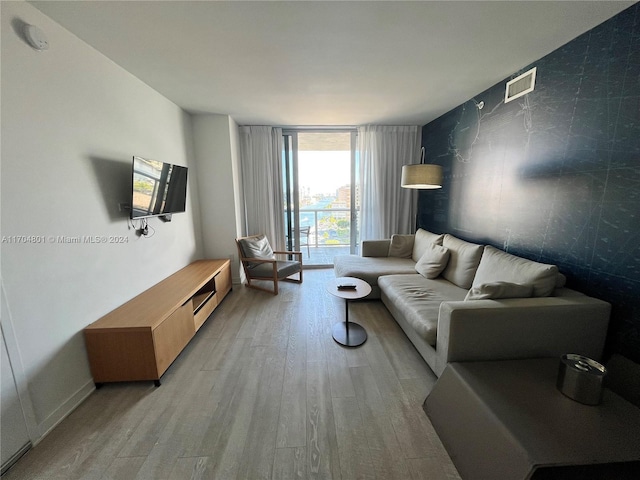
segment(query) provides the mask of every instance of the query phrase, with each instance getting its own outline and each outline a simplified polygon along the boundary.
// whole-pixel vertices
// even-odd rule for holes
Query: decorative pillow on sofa
[[[470,289],[483,252],[483,246],[464,241],[446,233],[443,240],[443,246],[449,249],[450,253],[450,258],[448,263],[442,274],[443,277],[452,283],[463,289]]]
[[[400,234],[393,234],[391,238],[388,255],[390,257],[411,258],[414,246],[414,240],[415,236],[412,234],[408,235]]]
[[[425,252],[425,250],[429,245],[433,244],[438,245],[442,245],[444,235],[440,234],[435,234],[427,231],[423,229],[419,229],[416,233],[414,242],[412,255],[409,256],[416,262],[418,262]]]
[[[551,295],[556,285],[558,270],[556,266],[536,262],[509,254],[487,244],[485,248],[473,282],[473,288],[482,284],[500,281],[521,284],[533,285],[533,297],[542,297]]]
[[[425,277],[430,279],[437,278],[445,268],[449,260],[450,254],[449,250],[445,247],[433,244],[429,244],[426,249],[425,252],[415,265],[416,271]]]
[[[532,296],[533,292],[533,285],[524,285],[506,282],[493,282],[479,285],[479,286],[471,288],[465,298],[465,301],[473,300],[488,299],[523,298],[528,298]]]

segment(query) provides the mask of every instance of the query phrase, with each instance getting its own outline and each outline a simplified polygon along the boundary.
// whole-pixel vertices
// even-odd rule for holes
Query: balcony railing
[[[312,247],[329,246],[349,246],[351,242],[351,210],[347,208],[313,209],[304,208],[300,208],[300,228],[310,226],[309,243]],[[299,240],[304,244],[307,240],[302,238]]]

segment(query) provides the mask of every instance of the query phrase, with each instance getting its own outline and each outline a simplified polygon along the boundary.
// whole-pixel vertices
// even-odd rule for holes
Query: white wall
[[[233,260],[232,270],[234,283],[240,283],[237,249],[234,239],[242,234],[238,227],[241,223],[240,196],[237,192],[237,185],[240,177],[237,171],[239,160],[238,127],[234,120],[226,115],[201,114],[192,116],[195,158],[198,172],[198,184],[199,202],[201,206],[201,219],[204,255],[209,258],[229,258]]]
[[[93,388],[81,330],[88,324],[202,255],[190,115],[24,2],[1,2],[2,40],[1,170],[2,242],[1,270],[9,313],[1,320],[11,326],[12,337],[7,339],[25,382],[33,412],[30,430],[41,436],[74,408]],[[118,203],[130,201],[130,164],[133,154],[191,167],[187,213],[174,215],[171,223],[150,219],[154,236],[140,239],[129,226],[126,214],[118,211]],[[50,39],[50,50],[38,53],[25,43],[18,31],[22,22],[38,25]],[[85,235],[123,238],[124,244],[65,244],[55,240],[59,236],[75,237]],[[10,236],[32,235],[45,240],[41,243],[7,243]]]

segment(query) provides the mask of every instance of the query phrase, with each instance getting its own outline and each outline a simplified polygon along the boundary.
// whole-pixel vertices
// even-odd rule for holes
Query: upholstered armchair
[[[288,281],[302,284],[303,279],[302,262],[302,253],[291,251],[273,251],[265,234],[236,238],[239,257],[243,267],[247,281],[247,287],[265,291],[278,295],[278,281]],[[254,283],[255,280],[273,282],[273,289],[269,289]],[[297,260],[278,260],[277,255],[284,256],[288,258],[296,258]],[[298,274],[298,279],[288,277]]]

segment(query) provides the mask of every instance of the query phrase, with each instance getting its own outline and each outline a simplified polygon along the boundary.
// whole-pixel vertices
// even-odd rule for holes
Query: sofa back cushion
[[[438,245],[442,245],[443,241],[444,235],[440,234],[435,234],[427,231],[423,229],[418,229],[415,236],[411,258],[416,262],[418,262],[425,252],[427,247],[432,244]]]
[[[461,288],[468,289],[470,288],[474,279],[483,251],[483,246],[464,241],[449,234],[444,235],[442,245],[450,251],[450,257],[447,265],[442,274],[445,279]]]
[[[414,246],[414,240],[415,236],[412,234],[394,234],[391,238],[388,254],[389,257],[408,258],[412,258],[412,254]]]
[[[528,284],[524,285],[501,281],[482,284],[476,287],[472,287],[467,294],[464,301],[474,300],[489,299],[522,298],[528,298],[532,296],[533,292],[533,286]]]
[[[429,244],[425,250],[425,252],[415,265],[415,270],[423,276],[430,279],[437,278],[447,265],[450,255],[450,253],[448,249],[442,246],[434,244]]]
[[[483,284],[500,281],[533,286],[533,297],[543,297],[551,295],[556,285],[558,270],[556,266],[536,262],[509,254],[488,245],[485,248],[473,282],[473,287],[477,287]]]

